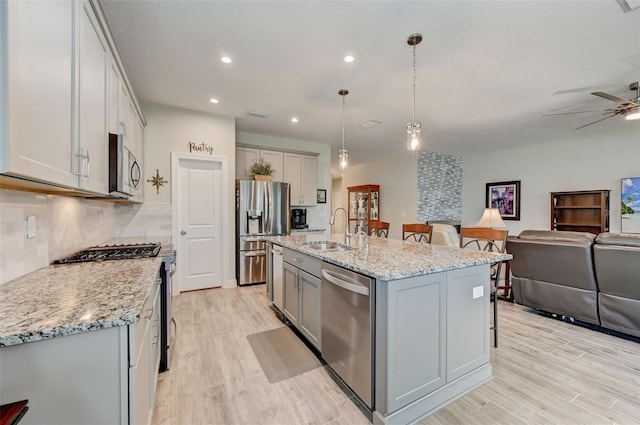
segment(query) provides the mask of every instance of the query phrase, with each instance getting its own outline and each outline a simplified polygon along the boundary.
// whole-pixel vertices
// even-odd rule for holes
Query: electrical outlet
[[[31,239],[36,237],[36,216],[28,216],[27,219],[27,239]]]

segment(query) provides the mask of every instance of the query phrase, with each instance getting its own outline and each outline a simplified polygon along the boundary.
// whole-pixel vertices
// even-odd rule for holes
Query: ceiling
[[[640,79],[640,11],[635,0],[561,1],[190,1],[101,1],[137,96],[146,101],[234,117],[237,130],[331,145],[333,172],[342,140],[342,99],[337,92],[344,87],[350,91],[345,98],[345,144],[352,164],[376,160],[405,149],[405,127],[412,115],[412,47],[407,44],[408,35],[421,32],[424,41],[416,47],[416,119],[422,122],[424,150],[456,155],[512,147],[593,132],[604,132],[618,126],[633,125],[640,131],[640,121],[626,121],[620,116],[578,130],[574,128],[602,118],[602,110],[617,107],[613,102],[588,94],[592,91],[604,91],[626,99],[635,97],[628,84]],[[546,117],[542,114],[584,110],[597,112]],[[382,122],[371,128],[359,127],[370,119]],[[248,111],[267,112],[268,118],[249,116]],[[234,59],[230,65],[220,62],[223,54]],[[351,64],[342,60],[348,53],[356,58]],[[294,115],[300,119],[296,125],[289,121]],[[211,96],[220,100],[218,104],[209,103]]]

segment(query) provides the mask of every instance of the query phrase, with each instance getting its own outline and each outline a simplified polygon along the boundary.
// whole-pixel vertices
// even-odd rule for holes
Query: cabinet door
[[[301,156],[298,154],[284,153],[284,181],[290,184],[290,198],[292,206],[303,205],[303,200],[301,183],[302,167]]]
[[[489,281],[489,265],[482,265],[448,272],[446,300],[447,346],[446,352],[447,356],[447,382],[451,382],[463,375],[489,361],[490,340],[489,331],[490,292]]]
[[[4,75],[7,90],[2,95],[0,108],[7,116],[7,125],[1,126],[0,133],[3,160],[0,164],[0,172],[23,176],[71,187],[77,186],[77,178],[74,174],[75,151],[72,138],[73,110],[73,25],[74,3],[70,1],[35,2],[31,1],[10,1],[3,4],[4,14],[0,12],[0,25],[3,29],[3,41],[6,45],[6,62],[0,63],[0,74]]]
[[[302,197],[304,205],[309,206],[317,205],[317,158],[313,156],[301,156],[301,177]]]
[[[120,130],[118,110],[119,108],[119,101],[121,78],[114,59],[111,57],[109,58],[108,77],[108,129],[109,133],[118,134]]]
[[[294,326],[298,327],[299,319],[299,296],[298,273],[298,269],[287,263],[283,263],[284,281],[284,297],[283,312],[284,314]]]
[[[118,119],[119,129],[118,134],[122,134],[126,137],[128,134],[127,129],[129,109],[129,101],[130,97],[127,89],[125,85],[121,82],[119,91],[118,102]]]
[[[260,150],[260,159],[261,159],[267,162],[270,162],[275,170],[275,172],[272,176],[272,181],[283,181],[284,175],[284,156],[283,152],[274,151],[266,150]]]
[[[248,171],[252,164],[258,160],[259,156],[259,149],[239,147],[236,150],[236,179],[248,179]]]
[[[321,349],[321,280],[318,278],[300,269],[299,274],[300,293],[299,320],[298,327],[302,334],[319,350]]]
[[[78,142],[79,146],[78,153],[85,157],[80,160],[80,187],[96,192],[108,194],[108,159],[107,126],[107,69],[108,48],[102,36],[101,31],[88,3],[83,2],[80,9],[79,23],[78,72],[79,76],[78,89]]]

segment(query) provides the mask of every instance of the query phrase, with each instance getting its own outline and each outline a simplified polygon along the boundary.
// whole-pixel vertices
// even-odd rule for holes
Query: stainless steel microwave
[[[120,134],[109,133],[109,191],[111,196],[122,198],[127,198],[135,194],[139,186],[142,177],[141,172],[141,166],[139,161],[125,143],[124,136]]]

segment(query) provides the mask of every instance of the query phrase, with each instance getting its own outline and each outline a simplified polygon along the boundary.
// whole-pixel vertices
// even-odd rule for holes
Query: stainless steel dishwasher
[[[323,263],[322,270],[322,357],[336,374],[340,377],[369,408],[373,408],[373,374],[374,362],[373,349],[375,326],[373,315],[375,308],[375,287],[373,279],[331,264]]]

